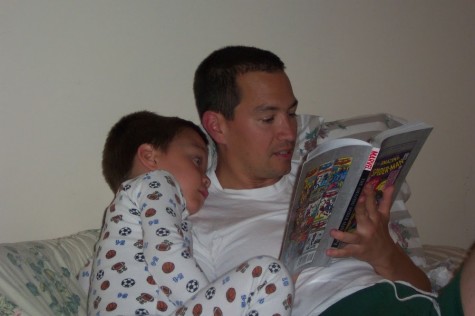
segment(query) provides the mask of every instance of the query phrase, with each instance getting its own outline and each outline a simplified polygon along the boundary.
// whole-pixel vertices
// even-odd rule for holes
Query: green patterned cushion
[[[86,295],[80,287],[76,279],[76,274],[92,254],[93,247],[98,237],[98,230],[88,230],[66,237],[48,240],[13,243],[0,245],[0,315],[86,315]]]

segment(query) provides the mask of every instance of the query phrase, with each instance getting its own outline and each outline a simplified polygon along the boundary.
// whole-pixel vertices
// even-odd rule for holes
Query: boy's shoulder
[[[144,184],[151,188],[158,188],[164,184],[168,186],[178,187],[178,183],[173,175],[167,171],[163,170],[154,170],[140,175],[135,178],[126,181],[122,183],[121,188],[123,190],[128,190],[129,188],[142,186]]]

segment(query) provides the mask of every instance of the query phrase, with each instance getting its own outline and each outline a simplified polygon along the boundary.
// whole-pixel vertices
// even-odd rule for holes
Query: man
[[[215,143],[217,150],[217,165],[208,173],[211,180],[210,195],[201,211],[192,217],[194,233],[194,246],[196,258],[210,280],[250,257],[264,254],[278,257],[299,161],[292,159],[297,130],[296,112],[298,103],[284,69],[284,64],[275,54],[254,47],[232,46],[215,51],[201,63],[195,73],[194,86],[195,99],[202,124]],[[364,196],[357,202],[357,229],[355,233],[332,232],[332,236],[348,244],[344,249],[328,249],[327,255],[337,258],[344,258],[325,268],[313,268],[305,270],[297,277],[294,315],[315,315],[340,305],[335,303],[350,298],[359,298],[360,290],[369,288],[378,294],[381,290],[370,286],[389,286],[393,297],[397,286],[392,281],[404,281],[418,288],[429,291],[430,284],[426,276],[392,240],[387,229],[392,189],[386,191],[381,202],[377,204],[372,190],[366,187]],[[424,296],[417,304],[432,307],[437,305],[431,296]],[[387,308],[386,297],[377,297],[382,301],[381,308]],[[413,288],[407,286],[412,295],[420,297]],[[400,301],[392,297],[397,305]],[[336,314],[345,312],[337,309]]]

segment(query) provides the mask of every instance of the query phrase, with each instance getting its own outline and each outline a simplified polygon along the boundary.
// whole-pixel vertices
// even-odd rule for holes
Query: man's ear
[[[158,169],[158,165],[160,156],[160,150],[156,149],[150,144],[141,144],[138,148],[136,157],[138,161],[142,166],[143,167],[149,171],[155,170]]]
[[[207,111],[203,114],[201,122],[204,128],[214,141],[219,144],[225,143],[225,138],[226,120],[222,114],[215,112],[211,111]]]

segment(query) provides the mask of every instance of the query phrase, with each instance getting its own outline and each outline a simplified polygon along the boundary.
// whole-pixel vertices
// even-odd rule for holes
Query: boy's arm
[[[145,179],[142,183],[141,196],[137,199],[142,209],[141,218],[144,235],[144,255],[149,270],[158,286],[169,298],[174,303],[180,305],[200,289],[207,285],[208,281],[191,254],[191,238],[190,227],[187,222],[182,220],[182,214],[184,210],[184,199],[176,182],[170,174],[162,172],[152,172],[149,179]]]
[[[331,232],[332,237],[344,242],[348,245],[341,249],[328,249],[326,254],[332,257],[354,257],[358,259],[369,263],[380,276],[392,281],[406,281],[419,288],[426,291],[430,291],[431,287],[430,282],[425,273],[412,262],[412,261],[396,243],[392,239],[389,233],[388,223],[393,191],[392,187],[385,190],[382,198],[379,203],[376,202],[375,193],[370,185],[366,185],[363,193],[358,202],[355,215],[357,224],[356,232],[343,232],[336,230]]]

